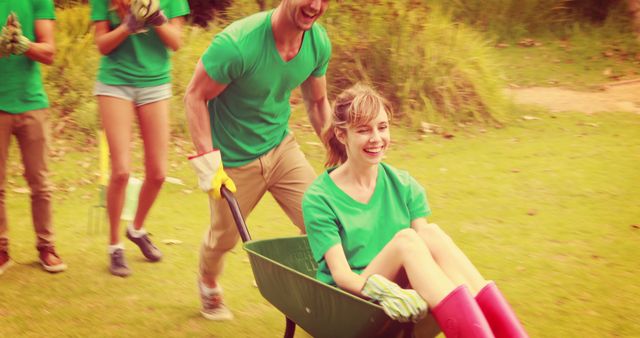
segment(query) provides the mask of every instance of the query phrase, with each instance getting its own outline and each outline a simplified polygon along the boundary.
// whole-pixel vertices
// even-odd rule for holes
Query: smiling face
[[[349,126],[345,129],[340,129],[337,134],[338,139],[345,145],[347,156],[347,160],[353,164],[364,165],[376,165],[381,162],[390,142],[389,119],[388,114],[381,105],[377,115],[367,122]]]
[[[389,122],[393,117],[393,109],[388,101],[369,85],[358,83],[337,95],[333,105],[329,128],[325,129],[322,135],[322,140],[327,149],[327,157],[325,165],[330,167],[351,162],[358,166],[376,164],[380,162],[390,143]]]
[[[305,31],[310,29],[315,21],[325,12],[328,6],[329,0],[283,0],[281,5],[289,20],[299,29]]]

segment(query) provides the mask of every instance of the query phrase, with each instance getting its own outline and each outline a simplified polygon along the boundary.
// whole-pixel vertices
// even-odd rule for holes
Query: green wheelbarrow
[[[221,193],[228,203],[243,242],[243,248],[248,252],[251,267],[261,295],[286,316],[285,338],[293,338],[297,324],[315,338],[370,337],[434,337],[441,331],[432,316],[428,316],[417,324],[409,323],[401,323],[390,318],[385,314],[381,306],[319,281],[315,279],[317,264],[313,258],[306,236],[301,236],[252,241],[235,197],[229,190],[223,187]]]

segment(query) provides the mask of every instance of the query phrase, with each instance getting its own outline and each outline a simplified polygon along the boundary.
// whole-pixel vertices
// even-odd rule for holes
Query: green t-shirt
[[[325,75],[331,52],[331,45],[324,28],[316,23],[305,33],[301,47],[297,55],[288,62],[284,62],[277,51],[271,27],[271,11],[254,14],[233,23],[215,37],[201,59],[207,73],[213,80],[228,85],[224,91],[208,103],[212,132],[213,146],[220,149],[224,165],[230,167],[237,167],[249,163],[278,145],[289,132],[288,123],[291,111],[289,101],[291,91],[311,76],[320,77]]]
[[[327,170],[316,179],[305,193],[302,204],[303,215],[309,242],[314,258],[318,263],[317,278],[324,283],[335,284],[325,260],[324,255],[332,246],[341,243],[352,271],[360,274],[398,231],[409,228],[413,220],[431,215],[424,188],[405,171],[398,170],[382,162],[378,167],[378,175],[374,191],[368,203],[364,204],[353,199],[338,187],[329,175],[333,169]]]
[[[150,87],[165,84],[171,81],[170,73],[171,69],[169,51],[158,36],[153,28],[149,27],[147,32],[131,35],[110,53],[101,58],[98,75],[98,81],[110,85],[123,85],[137,87]],[[110,6],[111,0],[90,0],[91,8],[91,20],[96,21],[109,21],[110,26],[113,30],[122,23],[115,9]],[[168,19],[185,15],[190,12],[187,0],[161,0],[159,5]]]
[[[40,64],[24,55],[12,55],[0,58],[0,111],[17,114],[33,110],[46,108],[50,105],[43,86]],[[35,41],[35,20],[55,20],[54,5],[53,0],[0,0],[0,27],[3,27],[10,12],[15,12],[21,25],[23,33],[30,41]]]

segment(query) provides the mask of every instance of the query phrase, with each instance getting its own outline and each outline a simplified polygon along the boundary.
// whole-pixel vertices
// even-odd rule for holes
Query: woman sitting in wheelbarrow
[[[325,283],[334,284],[351,293],[378,301],[390,317],[402,321],[418,321],[426,312],[428,306],[444,334],[449,337],[527,337],[526,333],[503,296],[492,281],[486,281],[466,256],[436,224],[428,223],[426,218],[430,213],[424,189],[407,172],[396,169],[381,161],[390,143],[390,120],[392,111],[387,101],[371,88],[358,84],[342,93],[334,104],[331,126],[324,132],[323,139],[328,151],[327,170],[316,179],[304,196],[302,208],[310,245],[318,266],[317,278]],[[402,288],[392,281],[397,281],[403,270],[413,290]]]

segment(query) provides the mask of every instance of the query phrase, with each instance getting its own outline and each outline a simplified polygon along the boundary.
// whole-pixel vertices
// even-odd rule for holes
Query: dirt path
[[[551,112],[574,111],[578,111],[590,114],[599,112],[612,111],[625,111],[640,114],[640,79],[635,81],[626,83],[616,83],[603,87],[603,91],[593,92],[583,92],[559,88],[535,87],[527,88],[507,89],[507,93],[511,96],[516,103],[539,105],[548,108]]]

